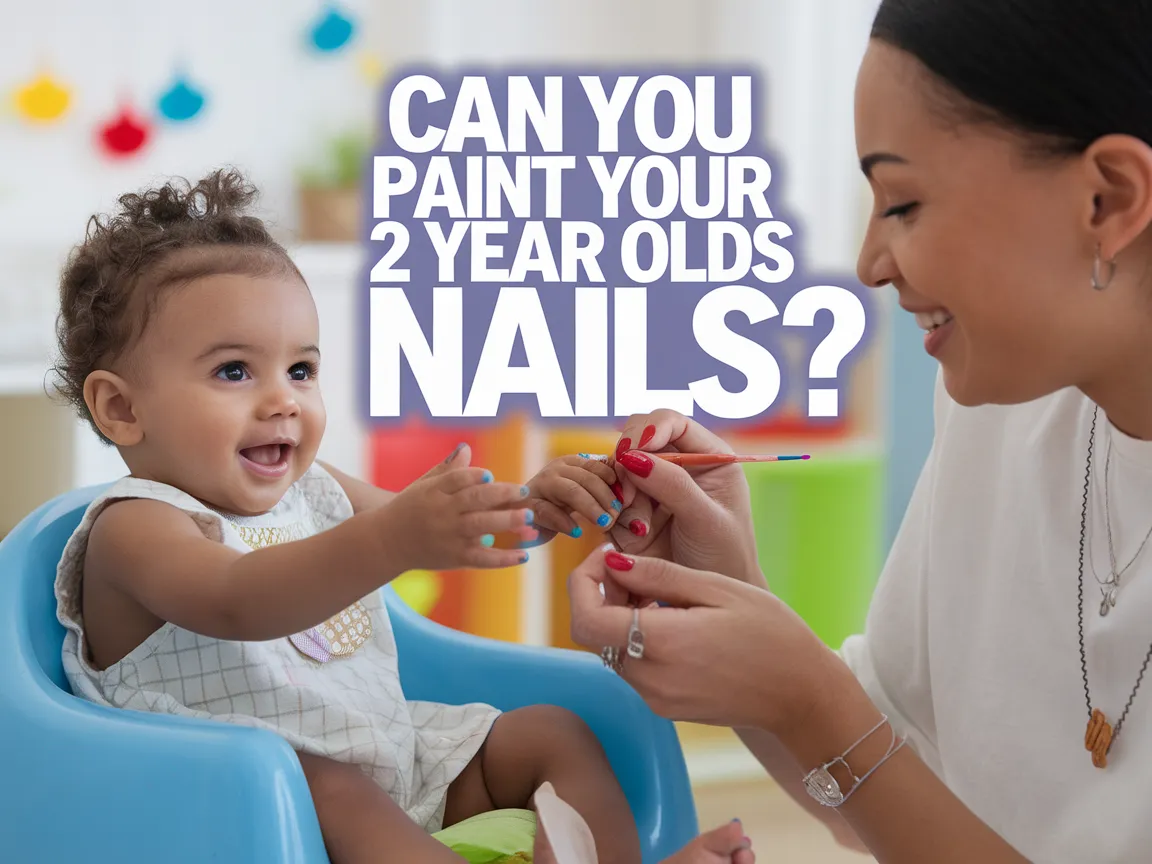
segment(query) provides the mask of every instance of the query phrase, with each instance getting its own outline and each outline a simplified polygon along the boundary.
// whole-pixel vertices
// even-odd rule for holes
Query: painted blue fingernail
[[[526,498],[530,495],[530,491],[529,487],[525,485],[521,487],[520,492],[522,498]]]
[[[612,500],[612,508],[618,512],[622,510],[623,503],[616,499]]]
[[[662,601],[656,601],[658,606],[662,608],[670,608],[672,604]],[[740,821],[738,820],[732,820],[735,821]]]
[[[531,509],[527,509],[525,517],[525,524],[530,525],[534,522],[534,513]]]
[[[578,538],[582,536],[582,529],[578,526],[576,526],[569,535],[573,538]]]
[[[490,471],[486,469],[483,473],[482,478],[482,483],[489,483],[493,482],[494,477]]]
[[[521,563],[526,563],[529,559],[529,553],[527,552],[523,552],[521,556]]]
[[[585,459],[591,458],[589,454],[585,453],[579,453],[577,457]]]
[[[611,521],[611,517],[607,514],[602,514],[597,520],[597,524],[601,527],[606,527]]]
[[[481,544],[486,547],[493,547],[495,539],[493,535],[489,534],[485,534],[481,539]]]

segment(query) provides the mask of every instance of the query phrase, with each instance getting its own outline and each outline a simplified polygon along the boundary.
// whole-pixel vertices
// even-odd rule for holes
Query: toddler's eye
[[[289,371],[289,376],[291,380],[298,381],[305,381],[315,377],[316,369],[312,363],[302,362],[291,367]]]
[[[247,373],[242,363],[234,362],[223,365],[217,372],[217,377],[227,381],[236,382],[244,380],[247,375]]]

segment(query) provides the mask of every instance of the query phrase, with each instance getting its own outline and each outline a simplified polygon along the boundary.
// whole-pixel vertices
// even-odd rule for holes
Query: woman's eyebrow
[[[864,156],[860,161],[861,168],[866,178],[871,179],[872,170],[875,165],[881,163],[885,163],[908,164],[906,159],[893,153],[883,152],[876,152]]]

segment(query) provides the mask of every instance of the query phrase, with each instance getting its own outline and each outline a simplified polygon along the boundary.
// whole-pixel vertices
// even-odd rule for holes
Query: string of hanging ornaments
[[[138,104],[129,92],[122,92],[113,112],[98,123],[95,133],[98,149],[107,157],[119,160],[141,154],[156,137],[158,128],[186,124],[203,117],[212,101],[183,63],[176,64],[171,77],[147,107]],[[61,123],[75,106],[77,96],[72,86],[55,72],[50,61],[42,61],[32,75],[11,91],[11,109],[25,125],[38,128],[50,127]],[[304,46],[310,53],[332,55],[344,52],[354,43],[358,28],[354,19],[334,2],[324,2],[314,17],[304,28]],[[359,71],[373,83],[379,79],[382,66],[373,56],[365,54],[358,58]]]

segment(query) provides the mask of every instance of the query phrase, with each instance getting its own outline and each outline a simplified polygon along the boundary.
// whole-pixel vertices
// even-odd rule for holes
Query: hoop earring
[[[1091,279],[1093,289],[1097,291],[1103,291],[1109,286],[1115,274],[1116,266],[1114,258],[1104,263],[1107,268],[1107,277],[1105,281],[1101,282],[1101,266],[1102,262],[1100,248],[1097,244],[1096,254],[1093,262]]]

